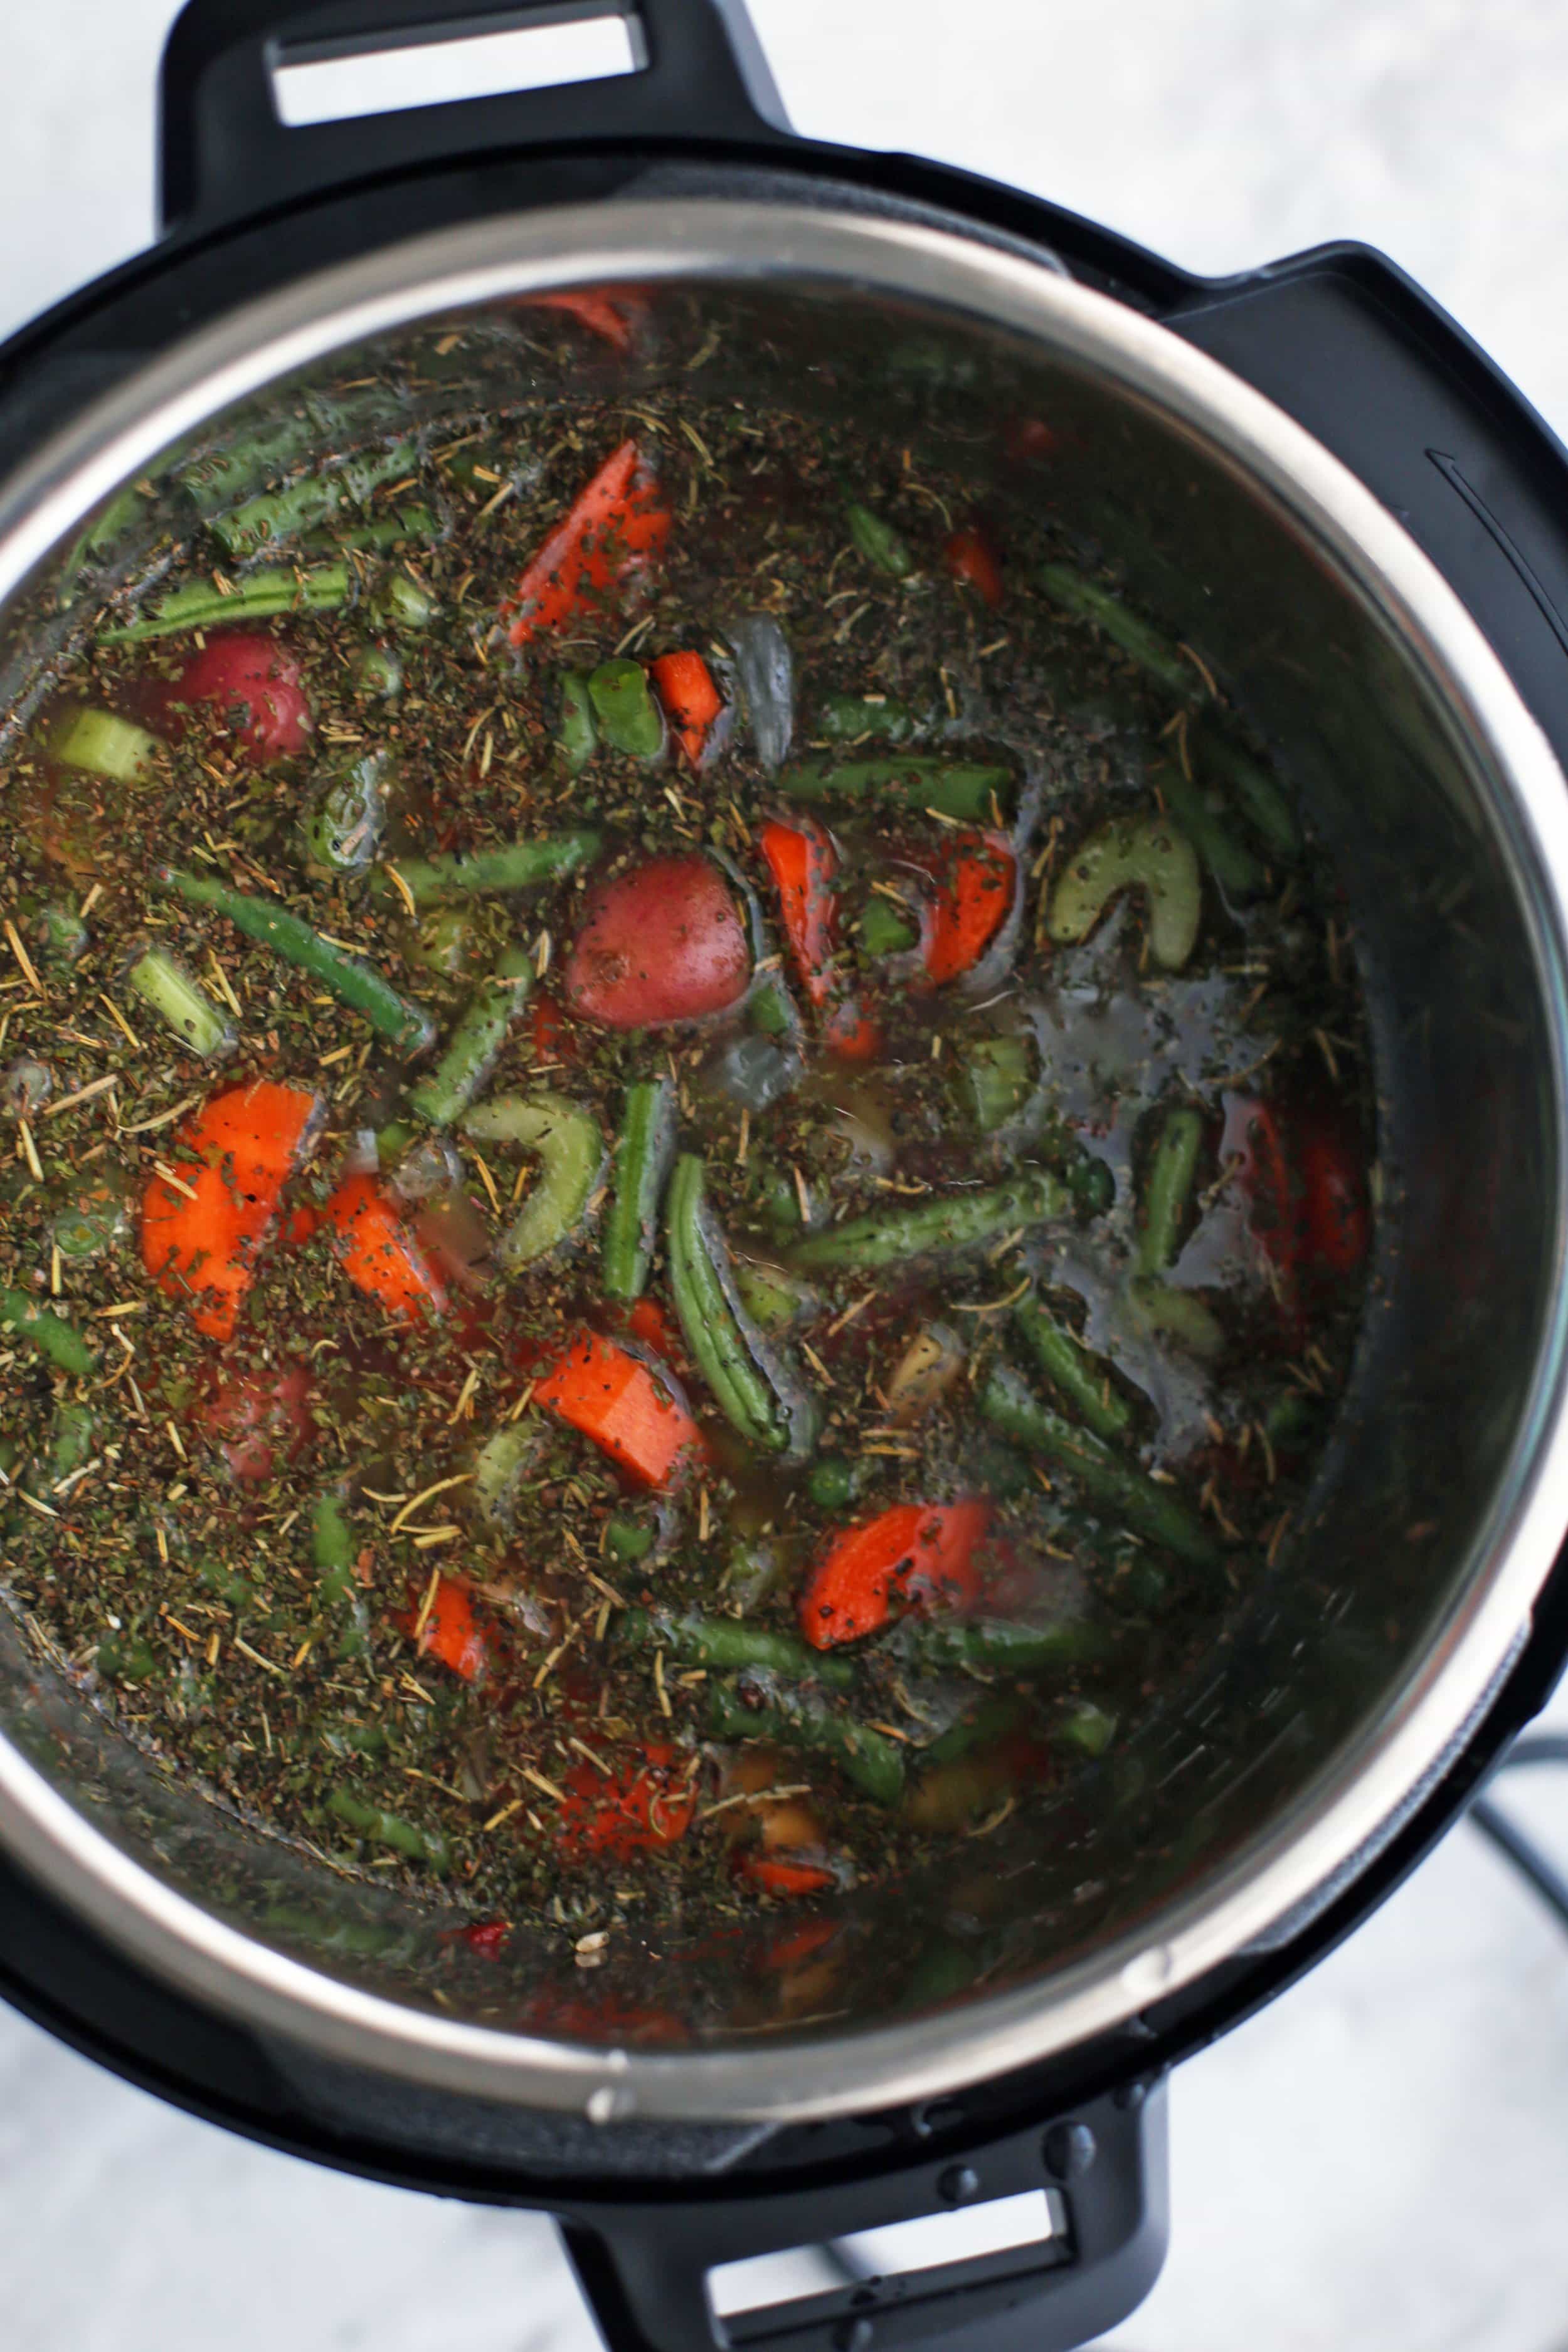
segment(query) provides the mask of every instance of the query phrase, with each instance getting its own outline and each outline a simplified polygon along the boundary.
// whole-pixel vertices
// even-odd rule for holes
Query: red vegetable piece
[[[236,631],[214,636],[160,692],[166,724],[174,740],[182,730],[177,715],[180,709],[213,705],[234,733],[247,763],[258,767],[298,755],[307,749],[315,725],[299,665],[292,655],[268,634]]]
[[[626,578],[640,562],[658,558],[668,537],[671,520],[652,474],[643,471],[635,440],[623,441],[590,480],[521,577],[517,596],[503,606],[503,615],[514,615],[509,636],[513,646],[526,646],[542,630],[556,628]]]
[[[898,1505],[837,1536],[809,1576],[798,1601],[798,1618],[805,1639],[815,1648],[826,1649],[877,1631],[900,1604],[924,1609],[936,1601],[962,1607],[976,1599],[979,1582],[973,1555],[990,1521],[989,1506],[976,1500],[943,1506]]]
[[[458,1931],[461,1939],[471,1952],[484,1959],[499,1959],[511,1933],[511,1924],[504,1919],[471,1925]]]
[[[530,297],[525,307],[557,310],[574,318],[581,325],[622,352],[630,352],[634,344],[634,323],[640,315],[642,305],[633,297],[590,289],[575,290],[567,289]]]
[[[736,1865],[738,1873],[768,1894],[785,1898],[807,1896],[831,1887],[835,1883],[833,1872],[824,1866],[782,1855],[748,1852],[741,1855]]]
[[[996,609],[1003,601],[1004,590],[999,563],[988,535],[979,524],[970,524],[958,529],[944,541],[943,564],[955,580],[974,589],[988,606]]]
[[[635,1481],[648,1488],[667,1486],[685,1462],[700,1451],[700,1435],[691,1416],[662,1386],[647,1364],[626,1349],[595,1333],[584,1332],[534,1386],[533,1402],[552,1412],[590,1438]]]
[[[1048,424],[1037,417],[1015,418],[1007,428],[1005,437],[1005,453],[1017,463],[1037,463],[1054,455],[1059,445],[1059,436]]]
[[[312,1383],[309,1367],[293,1360],[269,1370],[221,1374],[195,1410],[200,1425],[218,1441],[232,1475],[245,1483],[263,1483],[304,1449],[314,1431],[308,1407]]]
[[[1371,1231],[1360,1157],[1343,1136],[1327,1126],[1303,1135],[1298,1152],[1302,1195],[1302,1239],[1304,1258],[1315,1268],[1341,1277],[1352,1274],[1365,1258]]]
[[[710,728],[724,709],[724,703],[705,660],[695,651],[680,651],[659,656],[650,664],[650,673],[671,727],[693,769],[700,767]]]
[[[353,1173],[342,1179],[325,1205],[325,1215],[333,1227],[340,1259],[354,1286],[381,1302],[396,1318],[409,1322],[426,1314],[443,1315],[448,1303],[446,1290],[394,1205],[369,1173]]]
[[[626,1859],[637,1851],[660,1848],[677,1842],[689,1829],[696,1806],[695,1789],[678,1766],[676,1749],[668,1743],[649,1741],[640,1749],[641,1759],[606,1776],[586,1761],[571,1767],[563,1776],[568,1798],[559,1813],[560,1843],[566,1852]]]
[[[751,958],[746,931],[729,886],[712,862],[700,855],[658,857],[603,884],[592,893],[563,974],[562,991],[573,1013],[612,1029],[635,1029],[697,1019],[729,1010],[741,1001],[750,982]]]
[[[545,992],[539,992],[532,998],[528,1015],[533,1058],[538,1063],[558,1062],[570,1065],[578,1058],[572,1024],[555,999]]]
[[[628,1307],[625,1318],[625,1327],[633,1337],[667,1361],[672,1361],[683,1352],[680,1336],[668,1311],[657,1299],[646,1295]]]
[[[488,1652],[483,1633],[476,1622],[471,1599],[464,1584],[443,1574],[416,1643],[419,1654],[434,1657],[465,1680],[474,1681],[488,1664]],[[399,1630],[412,1639],[419,1622],[423,1596],[419,1606],[404,1612],[397,1620]]]
[[[928,977],[939,986],[958,978],[976,965],[1012,911],[1016,890],[1016,863],[1004,835],[969,832],[956,835],[942,854],[921,951]]]
[[[233,1338],[243,1297],[254,1278],[258,1250],[277,1214],[284,1185],[302,1157],[321,1104],[314,1091],[258,1081],[216,1096],[180,1129],[171,1155],[181,1189],[155,1176],[142,1197],[141,1237],[144,1268],[172,1296],[187,1297],[197,1329],[222,1342]]]
[[[825,1041],[845,1059],[869,1059],[879,1050],[880,1032],[872,1018],[846,990],[837,961],[837,896],[832,886],[837,868],[837,855],[825,829],[806,818],[791,825],[773,819],[764,825],[759,843],[778,890],[782,919],[795,967],[820,1019]]]

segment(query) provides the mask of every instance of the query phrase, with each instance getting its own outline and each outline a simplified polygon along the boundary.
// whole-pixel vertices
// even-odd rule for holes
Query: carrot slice
[[[700,1437],[692,1417],[663,1389],[647,1364],[626,1349],[595,1333],[583,1332],[535,1387],[533,1400],[595,1441],[626,1473],[647,1488],[668,1486],[683,1460],[698,1453]]]
[[[846,993],[836,962],[837,898],[832,886],[837,868],[837,855],[826,832],[809,819],[792,826],[773,819],[763,827],[759,845],[778,889],[782,919],[794,962],[810,1000],[820,1014],[824,1039],[843,1059],[870,1059],[880,1047],[879,1026],[854,998]]]
[[[197,1329],[221,1342],[233,1338],[243,1299],[254,1279],[259,1249],[277,1214],[285,1184],[303,1156],[321,1101],[313,1090],[258,1081],[216,1095],[178,1133],[173,1153],[176,1183],[155,1176],[142,1196],[141,1238],[144,1268],[169,1295],[187,1297]]]
[[[960,583],[973,587],[989,607],[997,608],[1003,601],[1004,588],[998,562],[987,534],[977,525],[966,525],[952,532],[944,544],[943,559],[946,569]]]
[[[509,638],[514,646],[527,646],[541,630],[553,629],[583,610],[595,592],[601,594],[625,577],[638,559],[658,557],[667,539],[672,520],[652,475],[640,476],[638,446],[630,438],[620,445],[581,491],[565,516],[522,573],[516,597],[503,605],[503,616],[514,614]]]
[[[426,1313],[444,1314],[447,1304],[446,1289],[402,1222],[395,1208],[368,1173],[354,1173],[343,1178],[325,1205],[325,1214],[334,1229],[339,1257],[353,1282],[402,1320],[410,1321]]]
[[[431,1655],[466,1680],[474,1681],[488,1663],[488,1651],[482,1632],[476,1622],[470,1596],[464,1584],[443,1574],[416,1643],[420,1655]],[[403,1613],[397,1621],[399,1630],[412,1639],[421,1613],[418,1607]]]
[[[586,329],[624,353],[632,351],[634,338],[631,317],[604,292],[565,289],[530,297],[527,307],[558,310],[574,318]]]
[[[809,1576],[798,1601],[798,1618],[805,1639],[816,1649],[826,1649],[877,1631],[901,1604],[924,1608],[936,1599],[956,1606],[973,1601],[978,1588],[973,1555],[990,1521],[990,1507],[982,1501],[967,1501],[947,1506],[898,1505],[837,1536]]]
[[[668,1743],[649,1741],[641,1749],[641,1760],[606,1776],[586,1761],[570,1768],[563,1776],[568,1799],[560,1814],[560,1842],[564,1850],[624,1858],[639,1850],[667,1846],[684,1835],[695,1812],[696,1790],[678,1767],[675,1748]]]
[[[705,660],[695,651],[680,651],[658,656],[648,667],[671,727],[693,768],[699,768],[710,730],[723,709],[724,703]]]
[[[961,976],[977,963],[1012,910],[1016,893],[1016,864],[1005,837],[993,834],[966,833],[954,835],[940,866],[921,950],[927,976],[940,985]]]
[[[770,1895],[784,1897],[801,1897],[824,1890],[835,1884],[832,1871],[819,1865],[764,1853],[748,1853],[742,1855],[737,1863],[737,1873]]]

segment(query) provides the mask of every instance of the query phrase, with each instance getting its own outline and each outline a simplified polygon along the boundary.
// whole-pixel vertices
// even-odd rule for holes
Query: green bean
[[[1014,1313],[1014,1324],[1050,1381],[1094,1433],[1108,1440],[1121,1435],[1131,1423],[1131,1406],[1110,1385],[1108,1378],[1090,1370],[1091,1360],[1072,1334],[1061,1326],[1036,1298],[1022,1301]]]
[[[204,520],[283,477],[298,463],[316,457],[323,446],[343,448],[356,442],[388,436],[402,426],[406,415],[401,400],[379,383],[351,394],[324,397],[308,394],[280,416],[274,411],[261,428],[234,441],[226,449],[215,449],[185,463],[176,478],[180,489]]]
[[[1102,1632],[1080,1619],[1064,1617],[1044,1626],[1001,1619],[952,1622],[940,1619],[904,1621],[893,1643],[898,1651],[928,1670],[1025,1674],[1058,1664],[1078,1664],[1100,1654],[1106,1643]]]
[[[672,1081],[664,1076],[635,1083],[626,1089],[620,1134],[616,1146],[612,1201],[605,1230],[604,1289],[612,1297],[635,1301],[646,1288],[657,1239],[658,1208],[673,1150],[676,1107]]]
[[[59,1316],[39,1306],[25,1292],[12,1288],[0,1288],[0,1325],[10,1328],[26,1339],[60,1370],[76,1378],[88,1379],[97,1368],[97,1355],[75,1327]]]
[[[318,1496],[312,1517],[312,1557],[318,1573],[320,1600],[331,1615],[347,1617],[336,1646],[340,1660],[363,1655],[368,1645],[368,1617],[355,1573],[359,1546],[340,1497],[329,1488]]]
[[[1265,874],[1259,862],[1211,810],[1202,787],[1180,773],[1167,773],[1161,778],[1162,792],[1172,814],[1226,898],[1235,905],[1255,898],[1264,887]]]
[[[384,749],[342,762],[320,801],[300,825],[307,863],[333,876],[363,874],[374,860],[384,820],[387,795],[397,764]]]
[[[840,1455],[824,1455],[814,1465],[807,1480],[807,1490],[813,1503],[824,1510],[839,1511],[848,1507],[865,1484],[868,1465]]]
[[[993,1368],[979,1398],[982,1414],[1010,1439],[1055,1463],[1092,1497],[1120,1514],[1131,1528],[1194,1565],[1209,1568],[1217,1559],[1216,1547],[1194,1515],[1173,1494],[1119,1456],[1101,1439],[1070,1423],[1040,1402],[1011,1366],[998,1365]]]
[[[1200,769],[1210,768],[1221,777],[1231,796],[1271,851],[1282,859],[1290,859],[1300,848],[1300,833],[1286,795],[1258,761],[1210,723],[1200,730],[1193,743],[1194,757]]]
[[[845,509],[851,542],[873,567],[893,578],[905,579],[916,570],[915,560],[902,534],[862,503],[849,502]]]
[[[1073,944],[1087,937],[1111,900],[1128,887],[1142,889],[1149,903],[1149,943],[1155,960],[1164,970],[1176,971],[1187,961],[1196,942],[1202,911],[1202,885],[1195,852],[1185,835],[1165,818],[1152,814],[1141,820],[1112,819],[1078,847],[1059,875],[1051,898],[1048,918],[1049,935],[1060,944]]]
[[[373,617],[393,627],[417,631],[431,625],[439,609],[435,597],[401,570],[388,572],[372,592],[368,608]]]
[[[350,679],[359,692],[382,700],[394,700],[401,695],[404,681],[402,666],[396,656],[379,644],[372,643],[363,646],[351,664]]]
[[[1005,1694],[983,1698],[969,1714],[918,1752],[921,1765],[939,1765],[952,1761],[978,1748],[994,1745],[1017,1728],[1028,1711],[1025,1702],[1015,1694]]]
[[[1175,1257],[1193,1189],[1203,1137],[1203,1117],[1194,1106],[1179,1105],[1167,1111],[1148,1170],[1134,1253],[1135,1273],[1143,1277],[1160,1274]]]
[[[879,958],[908,952],[920,943],[919,927],[879,895],[868,901],[856,925],[861,946],[868,954]]]
[[[311,532],[303,542],[307,551],[331,552],[345,550],[388,554],[408,543],[426,543],[440,536],[440,520],[425,505],[415,505],[398,509],[386,519],[342,530]]]
[[[504,1423],[486,1440],[476,1459],[473,1475],[472,1498],[480,1517],[491,1526],[505,1528],[510,1525],[523,1473],[534,1462],[541,1449],[542,1433],[538,1423],[526,1422]]]
[[[344,1788],[333,1789],[326,1801],[331,1812],[367,1842],[384,1846],[409,1860],[426,1863],[434,1871],[443,1874],[450,1864],[450,1849],[447,1839],[437,1832],[427,1832],[362,1799]]]
[[[152,614],[131,624],[100,631],[100,642],[106,645],[139,643],[171,635],[230,626],[237,623],[297,613],[333,610],[342,606],[358,588],[358,576],[348,563],[339,563],[306,571],[275,569],[253,572],[225,593],[204,582],[193,582],[164,599]]]
[[[430,1073],[409,1090],[408,1104],[416,1116],[437,1128],[449,1126],[468,1108],[488,1081],[512,1024],[528,1003],[533,981],[533,961],[526,949],[515,945],[501,951],[493,974],[475,993],[455,1024],[445,1051]]]
[[[820,737],[833,741],[856,742],[870,736],[894,741],[904,741],[919,730],[910,706],[897,698],[885,696],[872,698],[840,694],[827,697],[820,711],[817,731]]]
[[[667,733],[664,717],[652,693],[647,674],[639,663],[619,656],[599,666],[588,678],[588,690],[597,724],[605,740],[616,750],[646,762],[658,760],[665,751]]]
[[[1119,597],[1069,566],[1053,563],[1040,568],[1038,582],[1054,602],[1077,616],[1092,622],[1142,667],[1184,700],[1196,700],[1207,692],[1196,666],[1184,658],[1168,638],[1131,612]]]
[[[689,1349],[721,1409],[741,1435],[770,1451],[805,1454],[815,1441],[818,1418],[813,1404],[768,1362],[759,1336],[746,1323],[734,1301],[733,1276],[722,1242],[708,1226],[704,1210],[705,1171],[700,1157],[686,1153],[678,1160],[668,1190],[666,1234],[672,1294]]]
[[[743,1308],[762,1331],[770,1333],[786,1330],[816,1304],[817,1295],[814,1289],[780,1267],[753,1260],[737,1261],[733,1269],[735,1287]]]
[[[554,835],[546,835],[464,855],[446,855],[428,860],[396,860],[396,869],[418,908],[448,899],[522,891],[564,877],[592,862],[599,853],[602,839],[596,832],[584,830]],[[389,892],[395,886],[385,881],[384,888]]]
[[[981,1037],[968,1044],[953,1066],[952,1085],[962,1105],[982,1134],[994,1133],[1019,1112],[1031,1093],[1033,1053],[1031,1044],[1022,1036]]]
[[[904,1786],[904,1760],[898,1745],[844,1713],[808,1707],[780,1693],[772,1706],[753,1709],[720,1682],[709,1689],[709,1724],[713,1738],[730,1740],[762,1739],[805,1748],[828,1755],[853,1783],[881,1803],[896,1804]]]
[[[931,1252],[968,1247],[1007,1232],[1065,1217],[1073,1205],[1073,1193],[1060,1175],[1031,1169],[1000,1186],[942,1197],[919,1205],[875,1212],[831,1228],[795,1245],[792,1254],[794,1264],[808,1269],[876,1268],[902,1263]]]
[[[339,514],[348,504],[363,505],[377,488],[418,467],[417,446],[410,439],[379,454],[353,458],[331,469],[307,476],[281,488],[249,499],[228,512],[210,516],[207,525],[230,556],[241,561],[271,544],[297,536]]]
[[[66,557],[56,589],[56,603],[62,611],[75,603],[78,577],[92,560],[100,562],[112,555],[130,532],[145,503],[133,484],[118,493],[83,530]]]
[[[1194,1356],[1206,1362],[1223,1354],[1226,1343],[1224,1328],[1204,1301],[1195,1294],[1163,1281],[1146,1278],[1132,1281],[1128,1294],[1137,1318],[1150,1329],[1166,1332],[1184,1343]]]
[[[952,761],[937,755],[910,753],[850,761],[810,760],[794,763],[781,771],[776,784],[786,799],[813,803],[885,800],[913,812],[931,810],[969,824],[994,822],[993,799],[1004,806],[1014,782],[1011,768],[997,762]]]
[[[440,979],[456,980],[462,976],[475,957],[480,940],[473,913],[464,906],[437,906],[423,914],[405,951],[407,960]]]
[[[757,1669],[795,1679],[817,1679],[836,1689],[849,1689],[856,1676],[849,1661],[817,1653],[791,1633],[725,1617],[710,1618],[691,1612],[675,1616],[666,1612],[627,1608],[615,1619],[616,1638],[637,1649],[667,1648],[680,1663],[727,1671]]]
[[[109,711],[79,706],[55,718],[43,742],[47,757],[57,764],[125,783],[136,783],[146,775],[159,749],[158,739],[147,730]]]
[[[1098,1759],[1105,1753],[1115,1738],[1118,1727],[1118,1717],[1087,1698],[1080,1698],[1074,1703],[1054,1729],[1058,1742],[1072,1747],[1091,1759]]]
[[[158,876],[163,887],[195,905],[215,908],[246,935],[315,977],[405,1055],[423,1050],[432,1041],[433,1024],[424,1009],[402,997],[378,971],[363,959],[331,944],[298,916],[217,880],[166,866]]]
[[[560,714],[556,739],[562,758],[570,774],[579,774],[598,752],[599,740],[587,672],[565,669],[559,677]]]
[[[598,1122],[591,1111],[553,1092],[542,1091],[531,1097],[505,1096],[470,1109],[463,1122],[463,1131],[476,1140],[503,1142],[538,1155],[542,1172],[521,1212],[499,1244],[497,1258],[510,1271],[537,1261],[572,1236],[584,1220],[603,1171],[605,1155]]]
[[[230,1051],[236,1042],[233,1026],[182,962],[162,949],[149,949],[130,969],[126,976],[128,987],[154,1011],[173,1033],[199,1058],[214,1058]]]

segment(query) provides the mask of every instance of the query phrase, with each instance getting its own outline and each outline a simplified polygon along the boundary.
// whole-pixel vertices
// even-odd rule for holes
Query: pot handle
[[[1137,2084],[966,2155],[934,2158],[891,2177],[742,2196],[716,2182],[701,2203],[584,2208],[560,2215],[565,2246],[609,2352],[897,2352],[940,2339],[942,2352],[1068,2352],[1117,2324],[1148,2294],[1163,2263],[1168,2235],[1164,2084]],[[836,2250],[843,2284],[802,2298],[741,2309],[710,2274],[753,2257],[812,2245]],[[863,2232],[935,2218],[983,2242],[1003,2224],[1034,2226],[1034,2240],[942,2261],[939,2233],[928,2232],[915,2267],[876,2276],[875,2263],[904,2250],[875,2247],[868,2259],[852,2243]],[[1050,2235],[1037,2234],[1048,2212]]]
[[[160,212],[163,228],[200,233],[384,175],[515,149],[620,142],[777,144],[792,134],[743,0],[187,0],[165,44],[160,76]],[[430,103],[403,101],[392,111],[290,124],[283,119],[278,77],[289,68],[374,58],[504,32],[527,33],[588,20],[624,26],[630,65],[591,80]]]

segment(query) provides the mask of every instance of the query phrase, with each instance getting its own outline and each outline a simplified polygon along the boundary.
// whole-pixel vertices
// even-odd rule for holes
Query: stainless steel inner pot
[[[823,209],[684,199],[536,212],[430,236],[255,303],[150,363],[32,461],[0,502],[0,671],[19,725],[36,677],[86,620],[54,596],[63,554],[108,497],[299,403],[313,385],[383,373],[435,434],[486,403],[524,411],[543,380],[520,296],[572,286],[636,284],[662,315],[711,323],[706,395],[832,410],[924,452],[960,443],[967,467],[995,463],[999,499],[1038,499],[1206,662],[1279,751],[1337,868],[1373,1011],[1381,1120],[1376,1270],[1349,1395],[1301,1532],[1273,1570],[1251,1575],[1200,1680],[1177,1690],[1059,1811],[899,1889],[842,1898],[855,1942],[826,2024],[793,2026],[738,1947],[717,1964],[658,1944],[604,1994],[552,1926],[514,1937],[514,1968],[465,1962],[451,1907],[416,1906],[241,1826],[134,1750],[8,1614],[0,1618],[0,1836],[54,1894],[184,1989],[321,2054],[411,2083],[593,2116],[811,2118],[929,2095],[1075,2045],[1282,1928],[1385,1833],[1471,1717],[1521,1637],[1568,1520],[1562,1277],[1568,799],[1556,762],[1482,637],[1412,541],[1342,467],[1264,399],[1159,326],[1037,264],[936,230]],[[604,352],[583,360],[584,394],[635,393],[660,365]],[[1026,470],[1003,457],[1008,422],[1048,418],[1056,453]],[[408,364],[434,324],[462,335],[448,372]],[[163,495],[146,498],[147,542],[173,512]]]

